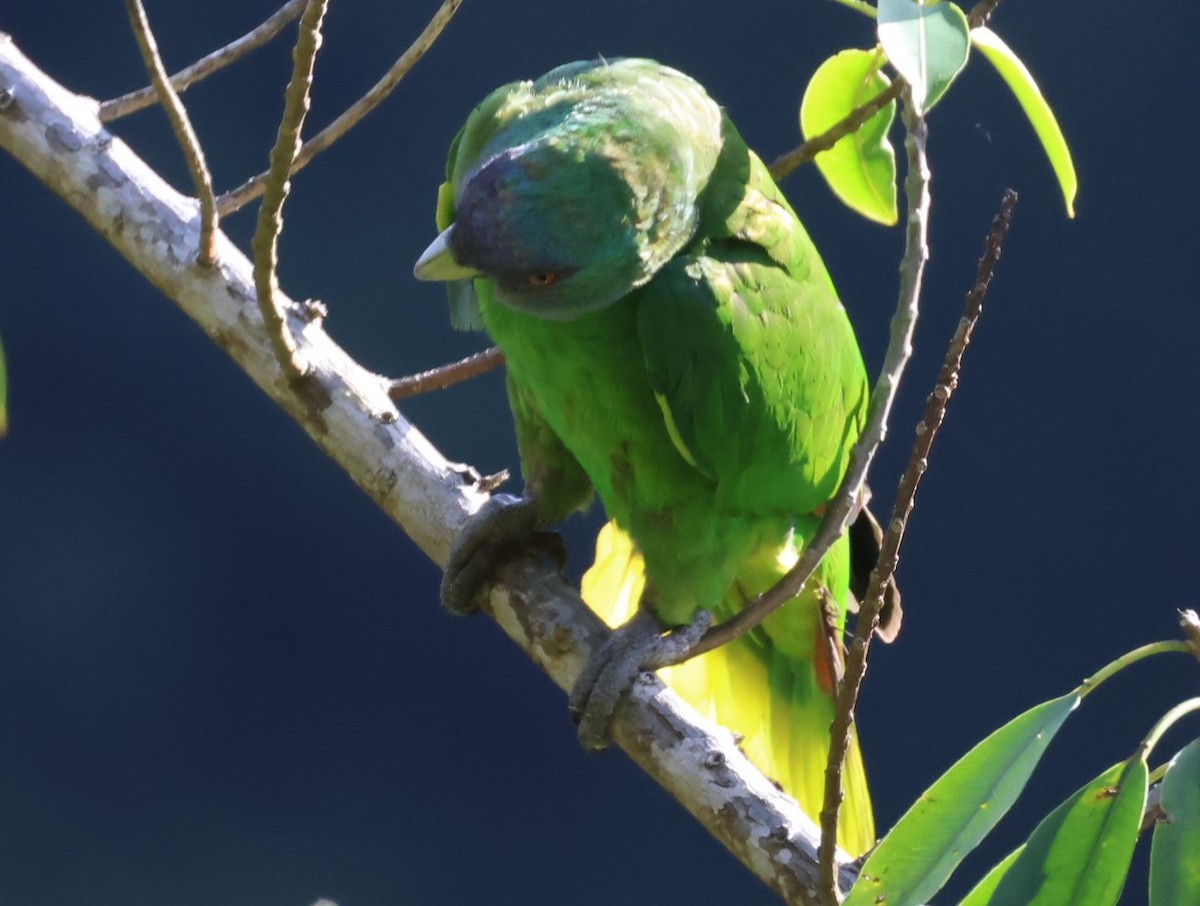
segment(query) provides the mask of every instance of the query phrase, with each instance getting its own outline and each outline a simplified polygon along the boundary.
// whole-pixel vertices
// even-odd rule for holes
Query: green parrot
[[[473,111],[452,145],[438,207],[439,235],[414,266],[418,279],[448,281],[455,326],[484,328],[504,353],[525,489],[523,497],[488,514],[493,528],[507,521],[524,529],[559,522],[598,495],[609,518],[583,586],[584,599],[613,626],[652,613],[655,632],[727,618],[781,578],[816,532],[824,506],[837,492],[868,409],[869,384],[854,332],[811,239],[764,166],[702,87],[686,75],[648,59],[576,62],[495,90]],[[803,591],[747,636],[659,674],[691,704],[739,734],[746,754],[815,817],[821,808],[829,729],[842,662],[841,634],[851,597],[851,540],[840,539]],[[839,843],[855,856],[875,844],[872,810],[856,739],[844,775],[846,797]],[[476,538],[453,558],[442,593],[448,608],[465,612],[479,579],[469,562],[483,544]]]

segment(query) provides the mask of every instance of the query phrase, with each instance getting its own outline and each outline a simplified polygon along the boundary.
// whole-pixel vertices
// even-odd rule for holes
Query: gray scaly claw
[[[532,497],[516,497],[505,494],[496,494],[491,497],[471,519],[451,550],[441,584],[440,595],[443,608],[456,615],[466,615],[478,610],[478,597],[488,579],[498,565],[506,548],[519,546],[529,541],[538,525],[536,502]]]
[[[589,751],[604,749],[611,742],[609,728],[619,700],[630,688],[639,674],[672,664],[685,657],[713,622],[709,611],[699,611],[690,623],[664,634],[660,623],[650,611],[641,609],[625,624],[617,628],[589,658],[574,685],[569,700],[569,711],[577,723],[580,743]]]

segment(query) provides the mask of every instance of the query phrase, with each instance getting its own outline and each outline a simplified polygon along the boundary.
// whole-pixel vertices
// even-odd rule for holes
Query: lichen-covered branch
[[[67,91],[39,70],[0,34],[0,145],[78,212],[142,274],[173,300],[373,498],[437,564],[444,564],[453,541],[486,497],[475,482],[444,458],[389,402],[387,381],[361,367],[326,335],[320,318],[280,295],[284,315],[325,402],[319,419],[311,419],[279,365],[256,303],[250,261],[223,233],[217,232],[217,266],[200,268],[190,253],[197,241],[196,202],[176,192],[99,122],[94,102]],[[614,740],[762,880],[793,904],[815,903],[817,829],[794,803],[746,761],[729,732],[700,718],[657,679],[647,675],[618,710],[613,725]],[[569,688],[605,628],[547,564],[522,558],[503,570],[485,608],[562,689]],[[853,869],[841,865],[842,884],[853,881]]]

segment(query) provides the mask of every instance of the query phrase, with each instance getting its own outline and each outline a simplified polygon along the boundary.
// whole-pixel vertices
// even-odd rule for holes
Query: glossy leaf
[[[970,31],[971,42],[995,68],[1013,93],[1033,127],[1050,162],[1062,190],[1068,215],[1074,217],[1074,201],[1077,191],[1077,179],[1069,148],[1052,110],[1042,95],[1032,75],[1012,50],[996,34],[986,27],[980,27]]]
[[[845,906],[871,906],[884,901],[890,906],[926,903],[942,886],[964,857],[975,848],[1013,804],[1054,735],[1081,699],[1077,690],[1028,710],[988,736],[965,755],[928,789],[890,831],[864,864],[860,877],[845,900]]]
[[[1167,818],[1155,827],[1151,850],[1149,897],[1151,906],[1175,906],[1182,903],[1200,903],[1200,738],[1189,744],[1173,758],[1162,781],[1160,806]]]
[[[913,0],[878,0],[878,36],[890,62],[909,84],[914,105],[921,114],[931,109],[943,95],[967,61],[970,46],[969,27],[966,17],[960,8],[947,0],[925,4],[918,3]]]
[[[1053,906],[1070,903],[1106,906],[1119,901],[1138,835],[1148,787],[1148,768],[1141,755],[1113,766],[1066,800],[1041,822],[1025,844],[998,866],[959,905],[964,906]]]
[[[895,117],[896,104],[894,100],[869,119],[855,132],[840,139],[829,149],[818,154],[814,162],[832,190],[843,203],[866,218],[887,225],[897,223],[896,174],[895,153],[886,135]],[[852,49],[843,51],[826,60],[816,71],[806,87],[799,114],[801,131],[806,139],[821,135],[889,86],[888,79],[878,70],[883,58],[876,52]]]

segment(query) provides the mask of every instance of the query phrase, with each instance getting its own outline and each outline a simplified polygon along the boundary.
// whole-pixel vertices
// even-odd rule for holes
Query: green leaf
[[[925,113],[936,104],[966,63],[970,47],[969,26],[965,15],[960,8],[946,0],[923,5],[911,0],[878,0],[878,36],[890,62],[909,84],[914,105],[919,112]]]
[[[816,155],[815,163],[832,190],[843,203],[866,218],[887,225],[897,223],[896,176],[895,154],[886,136],[895,116],[896,104],[894,100],[870,118],[855,132],[840,139],[829,149]],[[808,83],[800,108],[800,128],[806,139],[822,134],[889,86],[888,80],[879,70],[882,59],[877,52],[853,49],[840,52],[822,63]]]
[[[1014,850],[1004,859],[990,870],[959,904],[959,906],[981,906],[989,902],[996,888],[1013,864],[1025,850],[1025,843]]]
[[[1167,818],[1155,827],[1151,851],[1149,897],[1151,906],[1173,906],[1184,903],[1200,903],[1200,738],[1188,745],[1172,759],[1162,782],[1160,806]]]
[[[1081,699],[1077,690],[1028,710],[988,736],[939,778],[915,803],[870,855],[844,906],[870,906],[884,901],[889,906],[926,903],[944,884],[958,864],[985,837],[1015,801],[1052,738]]]
[[[1053,113],[1029,71],[1015,54],[996,34],[986,27],[980,27],[970,31],[971,42],[992,64],[1013,93],[1033,127],[1050,162],[1062,190],[1068,215],[1074,217],[1074,201],[1077,191],[1077,179],[1069,148]]]
[[[961,906],[1056,906],[1075,903],[1099,906],[1118,903],[1137,839],[1148,788],[1148,768],[1140,752],[1134,758],[1111,767],[1061,804],[1039,824],[1025,844],[1003,861],[962,901]]]

